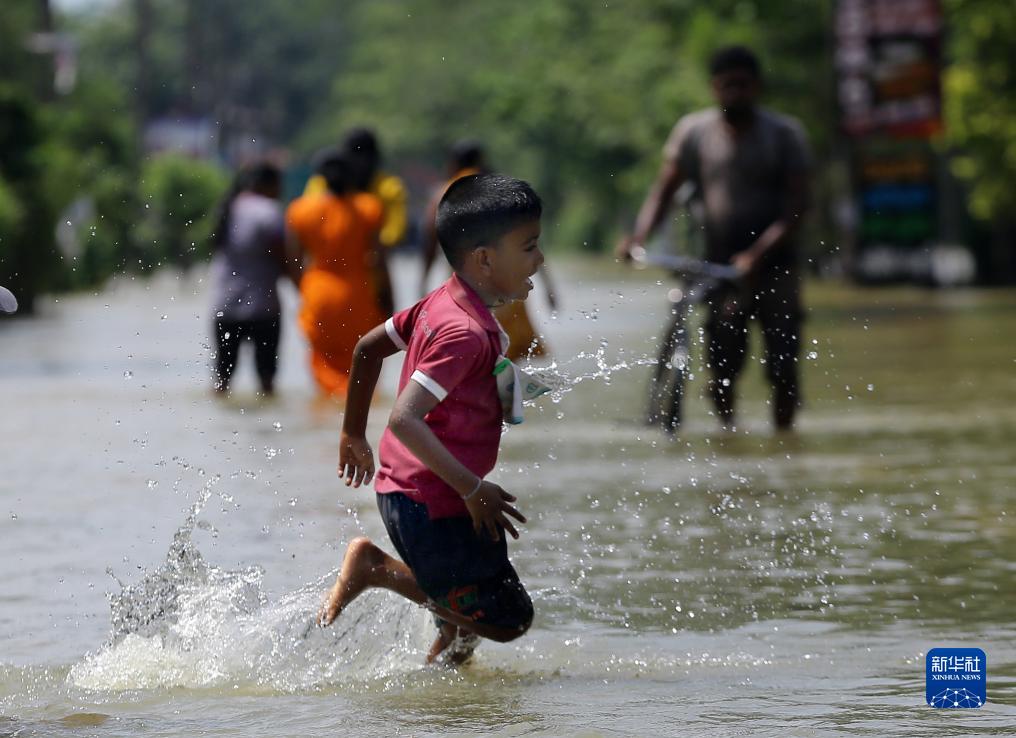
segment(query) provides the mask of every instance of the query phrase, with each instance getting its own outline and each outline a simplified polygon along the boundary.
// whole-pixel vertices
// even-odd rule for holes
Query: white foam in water
[[[370,591],[350,605],[328,629],[312,625],[325,589],[335,574],[269,601],[262,590],[263,571],[256,567],[227,572],[205,562],[191,539],[199,511],[209,495],[210,485],[206,485],[202,497],[175,536],[164,564],[139,582],[110,595],[112,632],[109,642],[71,668],[68,680],[77,687],[96,690],[123,690],[180,687],[255,686],[287,691],[304,690],[351,680],[363,682],[420,669],[433,627],[427,612],[386,592]]]

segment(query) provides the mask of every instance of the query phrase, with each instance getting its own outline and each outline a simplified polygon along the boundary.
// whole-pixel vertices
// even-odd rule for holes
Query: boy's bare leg
[[[474,622],[468,617],[432,603],[428,603],[428,597],[418,585],[412,572],[406,564],[388,555],[365,537],[359,537],[350,542],[337,578],[318,614],[317,623],[323,627],[330,625],[346,606],[369,587],[382,587],[393,591],[420,605],[428,604],[429,609],[446,621],[428,654],[428,663],[438,656],[454,639],[458,628],[498,642],[508,642],[522,635],[526,630],[508,629]]]
[[[347,548],[339,574],[318,615],[317,622],[322,626],[330,625],[346,606],[369,587],[381,587],[392,590],[418,604],[427,602],[427,596],[419,587],[410,569],[402,562],[392,558],[366,538],[361,537],[353,540]]]
[[[426,658],[426,663],[433,663],[440,655],[454,640],[458,633],[458,627],[450,623],[445,622],[439,629],[438,635],[431,647]]]
[[[468,662],[472,657],[481,639],[479,635],[465,628],[446,623],[439,629],[439,634],[433,644],[427,657],[427,663],[432,664],[440,658],[445,666],[459,666]]]

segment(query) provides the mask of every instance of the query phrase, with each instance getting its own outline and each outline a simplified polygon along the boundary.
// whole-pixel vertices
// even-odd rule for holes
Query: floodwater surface
[[[517,496],[528,521],[510,552],[538,612],[532,630],[513,644],[483,643],[473,663],[456,671],[421,666],[434,629],[426,612],[379,591],[362,596],[328,629],[308,627],[349,539],[365,533],[389,548],[370,490],[348,490],[334,477],[341,407],[315,398],[289,292],[278,398],[260,402],[246,362],[229,401],[210,394],[207,298],[201,275],[117,281],[103,292],[44,302],[38,318],[0,321],[0,736],[563,735],[1011,735],[1016,733],[1016,451],[1016,292],[861,290],[826,284],[810,285],[802,362],[806,403],[795,435],[772,433],[760,367],[751,363],[741,387],[740,426],[734,435],[718,432],[697,376],[692,380],[685,427],[675,439],[641,425],[648,366],[668,309],[665,276],[570,262],[557,270],[562,308],[552,316],[537,293],[531,298],[565,391],[542,399],[505,435],[495,480]],[[988,703],[978,710],[936,710],[925,705],[925,654],[939,645],[981,647],[988,658]],[[391,406],[398,366],[387,366],[368,432],[375,444]],[[417,283],[409,264],[401,263],[399,286]]]

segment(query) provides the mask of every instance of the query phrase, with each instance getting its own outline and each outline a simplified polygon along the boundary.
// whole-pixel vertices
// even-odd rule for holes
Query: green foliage
[[[320,104],[347,47],[343,34],[343,7],[330,0],[303,0],[295,6],[287,0],[260,0],[255,4],[245,0],[144,0],[151,12],[143,59],[138,52],[138,2],[125,2],[109,11],[68,19],[81,43],[82,75],[107,77],[121,89],[133,91],[138,114],[145,119],[184,114],[209,116],[218,122],[224,132],[249,131],[284,143],[294,137]]]
[[[50,282],[57,271],[57,259],[52,236],[55,216],[52,204],[46,197],[43,157],[46,133],[40,122],[39,111],[29,97],[14,89],[0,86],[0,198],[0,210],[7,214],[0,217],[0,283],[16,294],[25,311],[30,312],[36,295]]]
[[[44,81],[45,70],[40,68],[39,60],[28,51],[25,42],[29,33],[37,27],[39,16],[39,3],[35,0],[4,0],[0,5],[0,80],[8,87],[34,88]]]
[[[356,124],[374,125],[393,155],[439,163],[449,143],[466,135],[486,141],[494,166],[533,181],[548,202],[548,230],[554,243],[602,250],[622,223],[629,220],[659,166],[659,151],[670,128],[680,115],[711,103],[706,63],[714,48],[736,42],[752,44],[769,61],[773,106],[802,117],[811,129],[828,128],[830,88],[825,46],[830,3],[790,0],[777,4],[720,0],[706,5],[688,0],[655,0],[594,4],[579,0],[560,0],[515,4],[438,0],[377,0],[350,4],[347,35],[355,41],[336,80],[329,107],[310,125],[301,140],[306,149],[337,139],[343,129]],[[806,65],[789,55],[806,54]]]
[[[986,0],[947,0],[946,7],[950,21],[950,50],[953,61],[945,77],[945,111],[948,141],[956,151],[953,161],[953,172],[969,183],[971,211],[981,219],[1014,222],[1016,210],[1016,59],[1012,52],[1012,40],[1016,34],[1016,15],[1011,4]]]
[[[767,105],[802,119],[810,135],[819,167],[816,185],[828,181],[836,128],[830,46],[833,0],[612,0],[531,0],[525,3],[453,0],[304,0],[295,11],[290,0],[216,0],[125,0],[58,20],[61,30],[73,32],[79,48],[79,88],[69,97],[54,101],[46,91],[53,69],[23,43],[40,24],[40,4],[27,0],[0,3],[0,79],[9,80],[0,101],[0,221],[0,277],[52,288],[94,284],[117,270],[190,263],[206,254],[207,214],[225,187],[225,176],[213,166],[177,157],[162,157],[140,166],[138,122],[164,116],[203,116],[218,121],[223,142],[255,135],[303,155],[334,142],[352,125],[372,125],[379,133],[392,169],[420,161],[440,169],[449,144],[468,135],[486,143],[493,166],[533,181],[547,202],[547,243],[557,246],[604,250],[631,220],[660,163],[660,148],[677,117],[712,103],[706,61],[721,44],[744,43],[758,50],[764,65]],[[1009,48],[1016,26],[1010,3],[999,0],[945,0],[950,38],[945,93],[947,141],[955,152],[955,171],[969,182],[973,211],[985,219],[1011,218],[1016,206],[1016,70]],[[61,267],[50,237],[57,212],[87,200],[93,215],[80,224],[81,253]],[[144,7],[150,10],[147,27],[137,22]]]
[[[23,215],[23,209],[13,189],[4,179],[0,176],[0,242],[8,235],[17,230]]]
[[[139,268],[140,255],[135,226],[142,213],[137,182],[139,168],[135,143],[137,134],[122,93],[107,80],[85,79],[70,97],[62,102],[52,111],[50,125],[55,141],[48,151],[48,190],[62,209],[81,199],[90,204],[91,219],[76,224],[81,253],[65,274],[67,287],[82,287],[95,284],[124,269]]]
[[[219,166],[175,154],[167,154],[153,158],[146,162],[142,170],[141,193],[146,215],[140,224],[144,264],[145,269],[171,263],[186,270],[194,261],[207,258],[210,254],[209,237],[213,227],[212,219],[217,201],[223,196],[228,186],[228,176]]]

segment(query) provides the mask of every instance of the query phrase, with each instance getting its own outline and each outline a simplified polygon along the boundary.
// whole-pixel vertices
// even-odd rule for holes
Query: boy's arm
[[[484,481],[465,466],[445,447],[423,419],[439,402],[438,398],[415,381],[410,381],[399,396],[392,411],[389,427],[396,437],[423,463],[449,485],[463,498],[477,532],[485,527],[495,542],[499,539],[498,525],[508,531],[514,538],[518,538],[518,532],[507,516],[511,516],[523,523],[527,520],[511,503],[517,499],[495,484]]]
[[[347,393],[346,406],[340,439],[338,473],[347,486],[359,487],[361,483],[369,483],[375,471],[373,453],[365,435],[370,404],[380,373],[383,360],[399,350],[387,333],[385,325],[381,323],[361,338],[355,347]]]

